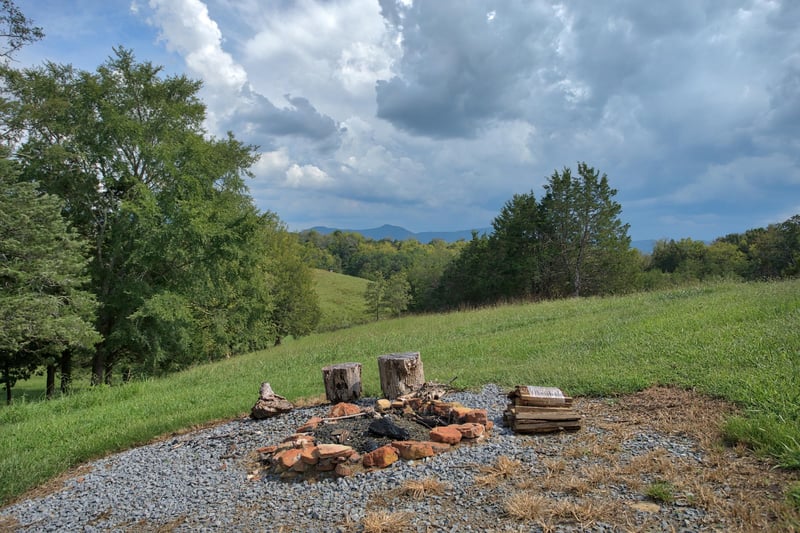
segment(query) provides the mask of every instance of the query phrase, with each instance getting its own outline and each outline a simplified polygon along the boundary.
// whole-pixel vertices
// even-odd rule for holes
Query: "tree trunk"
[[[46,368],[46,399],[48,400],[52,399],[55,389],[55,378],[56,368],[55,364],[48,364]]]
[[[12,401],[11,379],[10,372],[10,368],[6,365],[4,369],[3,375],[6,391],[6,401],[7,405],[11,405]]]
[[[104,383],[105,355],[101,346],[95,353],[92,360],[92,370],[91,385],[97,385]]]
[[[61,375],[60,386],[62,394],[66,394],[70,391],[72,378],[71,374],[72,368],[72,352],[68,349],[63,352],[61,356]]]
[[[104,373],[105,371],[104,380],[104,384],[111,386],[113,377],[113,367],[114,363],[111,357],[107,356],[105,360],[105,364]]]
[[[382,392],[387,399],[392,400],[402,395],[410,393],[424,385],[424,371],[419,351],[393,354],[382,355],[378,359],[379,372]]]
[[[326,397],[331,403],[346,402],[351,402],[360,398],[362,390],[361,370],[362,366],[360,363],[344,363],[327,366],[322,369],[323,378],[326,392]]]

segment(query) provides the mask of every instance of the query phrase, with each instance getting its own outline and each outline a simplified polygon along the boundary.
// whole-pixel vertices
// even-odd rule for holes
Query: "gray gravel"
[[[329,479],[311,483],[299,481],[284,482],[269,476],[249,481],[248,458],[257,447],[278,443],[312,415],[324,415],[328,407],[297,409],[278,418],[261,421],[242,419],[120,453],[91,463],[89,472],[67,480],[59,492],[19,502],[0,511],[0,518],[16,520],[18,531],[153,531],[158,530],[197,531],[359,531],[366,512],[379,501],[390,511],[410,511],[409,528],[419,531],[538,531],[536,523],[520,522],[505,516],[501,506],[502,494],[474,483],[480,466],[493,464],[500,454],[521,461],[523,469],[541,469],[543,437],[515,436],[502,426],[502,413],[507,403],[504,390],[489,384],[479,393],[456,393],[445,398],[475,408],[487,408],[496,428],[484,444],[467,446],[423,461],[397,463],[384,470],[361,474],[350,478]],[[686,438],[641,432],[624,444],[625,455],[643,454],[658,446],[670,453],[694,456],[699,453],[695,444]],[[405,480],[434,476],[450,486],[446,494],[419,500],[391,494]],[[663,524],[684,531],[700,529],[702,513],[692,508],[675,506],[662,509]],[[622,497],[643,499],[641,495],[624,493],[624,488],[607,487]],[[612,526],[594,523],[591,531],[613,531]],[[555,530],[568,531],[581,529],[576,525],[564,524]]]

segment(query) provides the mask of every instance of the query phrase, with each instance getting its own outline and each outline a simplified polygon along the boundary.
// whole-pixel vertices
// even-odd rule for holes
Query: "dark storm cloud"
[[[305,98],[292,96],[287,94],[285,98],[289,106],[281,108],[274,105],[267,97],[246,87],[242,91],[244,104],[240,104],[231,119],[232,123],[245,124],[247,128],[254,132],[259,140],[263,140],[262,136],[268,139],[277,136],[295,136],[309,140],[331,149],[336,148],[339,143],[340,126],[330,117],[321,113]]]
[[[509,13],[493,13],[490,2],[438,2],[415,2],[411,8],[402,8],[390,2],[382,2],[382,13],[389,25],[402,34],[403,53],[398,75],[388,80],[379,80],[376,87],[378,116],[411,133],[442,138],[474,136],[488,121],[497,118],[511,118],[518,112],[517,105],[527,90],[518,82],[531,74],[542,55],[548,53],[542,42],[549,36],[546,21],[547,8],[514,5],[513,9],[522,11],[525,15],[519,18]]]

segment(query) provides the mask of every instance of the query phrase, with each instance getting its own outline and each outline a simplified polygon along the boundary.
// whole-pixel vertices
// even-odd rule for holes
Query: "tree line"
[[[689,239],[657,241],[647,263],[647,270],[676,281],[691,280],[703,280],[716,277],[731,277],[751,281],[790,278],[800,276],[800,215],[795,215],[782,222],[720,237],[710,243]]]
[[[15,69],[7,64],[0,66],[2,145],[0,156],[0,230],[0,315],[5,323],[0,338],[0,370],[9,402],[11,386],[40,366],[47,368],[48,394],[53,393],[56,371],[60,372],[62,390],[68,390],[74,364],[89,367],[93,383],[111,383],[114,376],[152,375],[273,345],[286,336],[310,334],[320,316],[310,271],[302,257],[302,246],[274,213],[258,211],[245,185],[256,157],[256,147],[240,143],[232,134],[216,139],[203,129],[206,108],[198,96],[201,83],[183,76],[165,76],[159,66],[137,60],[132,51],[119,47],[94,73],[51,62],[35,68]],[[41,35],[30,31],[22,34],[33,40]],[[13,19],[30,30],[29,20]]]
[[[580,161],[575,174],[568,166],[552,174],[544,187],[544,193],[539,200],[533,191],[510,198],[493,221],[491,235],[474,234],[472,240],[448,244],[437,240],[424,245],[414,241],[371,240],[355,233],[336,232],[325,236],[313,231],[299,233],[306,259],[314,266],[372,280],[364,297],[373,318],[395,316],[404,311],[423,312],[492,304],[500,302],[614,294],[655,289],[716,278],[759,280],[795,277],[800,271],[800,214],[783,222],[721,237],[710,243],[689,239],[656,241],[653,251],[646,255],[630,247],[629,227],[620,220],[621,208],[606,175]]]

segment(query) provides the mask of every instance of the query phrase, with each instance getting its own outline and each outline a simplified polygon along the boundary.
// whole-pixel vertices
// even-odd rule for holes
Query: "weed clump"
[[[648,486],[645,492],[646,495],[655,501],[669,504],[675,500],[674,489],[673,485],[667,481],[661,480],[657,480]]]

